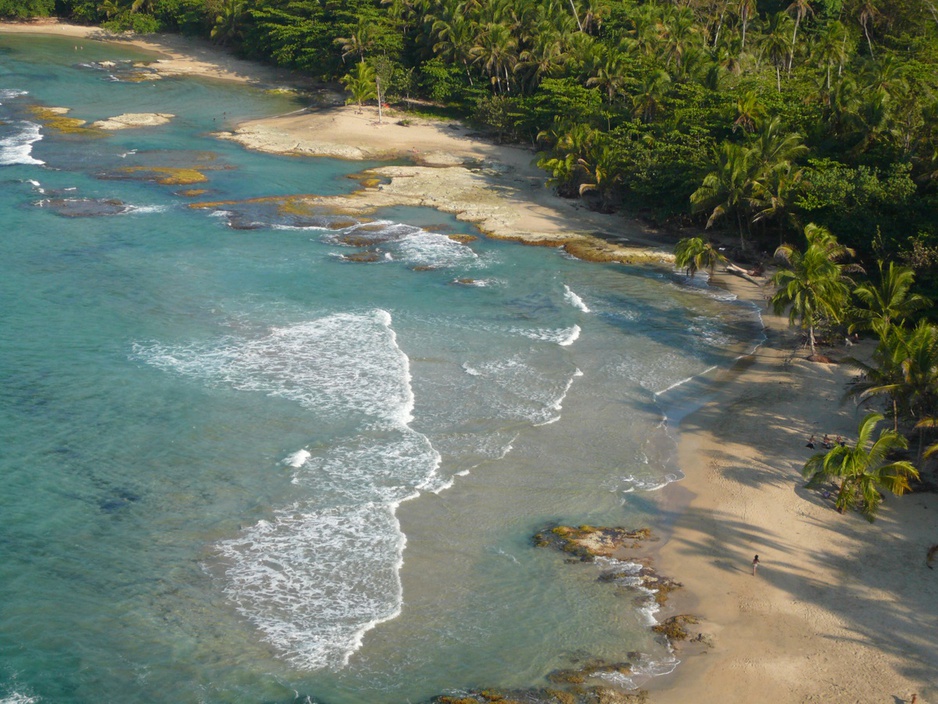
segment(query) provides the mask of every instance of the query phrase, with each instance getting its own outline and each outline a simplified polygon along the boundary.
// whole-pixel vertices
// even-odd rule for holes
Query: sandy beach
[[[819,492],[805,489],[799,471],[812,452],[804,445],[811,433],[852,436],[863,411],[840,401],[852,373],[846,366],[808,362],[784,319],[765,313],[768,342],[714,380],[708,402],[681,422],[680,463],[687,479],[663,489],[660,501],[665,510],[674,510],[673,529],[658,558],[660,571],[683,582],[686,588],[673,597],[666,613],[695,613],[712,646],[686,654],[676,672],[648,683],[652,702],[911,702],[938,702],[938,571],[925,566],[925,551],[938,541],[938,498],[930,493],[887,498],[873,525],[857,514],[839,515]],[[364,171],[362,191],[321,203],[364,210],[393,205],[424,205],[455,214],[493,237],[566,247],[586,259],[668,262],[674,238],[628,218],[595,213],[553,195],[530,150],[487,143],[462,126],[385,113],[379,124],[376,111],[345,106],[317,106],[291,115],[251,122],[221,136],[251,148],[299,156],[321,155],[361,160],[404,159],[411,161]],[[299,77],[239,60],[210,45],[172,37],[118,37],[90,28],[53,23],[2,23],[0,32],[33,32],[128,43],[161,55],[152,67],[165,74],[190,74],[271,87],[298,86]],[[722,275],[716,282],[764,308],[764,290],[737,277]],[[755,553],[761,564],[755,576],[750,568]]]
[[[661,571],[678,576],[687,589],[671,608],[701,616],[700,630],[712,637],[712,649],[688,656],[673,675],[650,683],[653,702],[902,702],[938,701],[938,617],[935,609],[938,574],[925,566],[926,550],[937,541],[934,517],[938,500],[929,493],[887,497],[873,525],[858,514],[839,515],[818,490],[806,490],[799,471],[813,451],[805,446],[810,435],[852,438],[865,411],[841,400],[852,373],[848,366],[810,363],[784,319],[765,313],[767,343],[716,380],[714,397],[701,409],[685,418],[681,426],[680,462],[687,479],[664,490],[665,495],[689,491],[693,498],[676,518],[673,535],[660,552]],[[741,296],[755,300],[762,292],[732,276],[726,283]],[[753,576],[751,562],[756,553],[761,563]],[[831,349],[831,357],[858,352]]]

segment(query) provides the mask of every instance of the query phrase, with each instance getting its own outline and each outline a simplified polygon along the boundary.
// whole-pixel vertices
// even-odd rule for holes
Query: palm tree
[[[741,25],[741,40],[740,53],[742,53],[745,49],[747,27],[753,16],[757,14],[757,9],[756,0],[738,0],[738,14]]]
[[[551,172],[552,176],[548,183],[557,187],[558,194],[565,196],[572,196],[579,193],[579,186],[584,175],[584,165],[598,138],[601,133],[585,124],[579,123],[559,135],[551,153],[542,155],[537,163],[539,167]],[[540,133],[539,138],[547,137],[545,133]]]
[[[552,77],[562,64],[564,59],[563,41],[561,36],[549,23],[545,21],[537,25],[541,28],[535,33],[533,41],[528,47],[520,52],[519,61],[514,70],[519,73],[526,74],[531,88],[535,88],[544,78]]]
[[[914,270],[891,261],[884,272],[882,261],[878,261],[880,281],[878,286],[871,282],[855,287],[853,294],[861,303],[853,312],[854,320],[850,327],[851,332],[858,329],[869,329],[876,333],[882,341],[893,325],[900,325],[915,312],[932,304],[930,300],[918,294],[909,294],[914,281]]]
[[[119,14],[122,9],[117,0],[103,0],[97,7],[98,12],[104,12],[106,19],[110,20],[115,15]]]
[[[810,4],[810,0],[794,0],[789,6],[786,11],[790,14],[794,14],[794,26],[792,34],[791,47],[788,66],[788,74],[790,75],[792,67],[793,59],[796,49],[796,39],[800,23],[808,13],[813,14],[813,10]]]
[[[849,56],[847,50],[847,32],[843,24],[836,19],[827,23],[814,44],[814,55],[816,59],[826,70],[826,88],[829,94],[831,86],[831,74],[832,68],[836,63],[841,70]]]
[[[699,31],[691,11],[686,7],[672,12],[664,25],[662,35],[665,45],[665,53],[667,57],[666,65],[670,66],[673,59],[678,74],[682,73],[686,54],[699,43]]]
[[[763,115],[762,101],[760,96],[756,91],[748,90],[738,97],[736,103],[736,115],[733,125],[733,132],[740,128],[748,132],[754,131],[760,123]]]
[[[895,430],[901,417],[920,420],[934,414],[938,401],[938,328],[922,319],[916,327],[910,330],[894,325],[890,327],[873,354],[873,364],[869,365],[857,360],[848,360],[864,374],[848,393],[862,401],[878,396],[887,396],[891,401]]]
[[[774,168],[762,174],[754,181],[750,201],[753,212],[752,223],[776,220],[782,228],[787,223],[793,226],[797,226],[797,221],[789,210],[789,205],[792,199],[793,195],[797,193],[803,177],[803,170],[792,165],[788,164],[782,167]]]
[[[348,102],[356,102],[360,112],[363,104],[366,100],[373,99],[377,99],[376,73],[374,68],[367,63],[360,62],[355,65],[353,71],[345,75],[341,80],[351,94],[351,96]]]
[[[883,420],[883,414],[873,412],[865,416],[859,423],[856,444],[852,446],[847,444],[837,445],[826,453],[819,453],[812,456],[804,466],[802,474],[808,481],[808,486],[816,486],[829,479],[839,479],[841,484],[834,504],[840,513],[856,505],[871,523],[874,519],[882,498],[879,489],[887,490],[898,496],[910,490],[909,479],[918,479],[919,473],[909,461],[888,461],[890,454],[896,450],[908,448],[906,438],[891,430],[883,430],[877,439],[873,440],[873,434],[878,423]]]
[[[601,209],[605,210],[609,206],[610,196],[615,186],[623,177],[623,173],[620,163],[618,152],[607,144],[598,144],[592,148],[588,157],[579,159],[579,164],[582,170],[585,180],[579,187],[579,196],[590,191],[597,191],[601,199]]]
[[[769,28],[762,47],[762,53],[767,56],[775,68],[777,83],[777,91],[781,92],[780,70],[788,63],[791,50],[787,36],[788,25],[792,24],[791,18],[783,12],[778,12],[772,17]]]
[[[637,93],[632,99],[634,116],[647,123],[653,120],[659,111],[665,94],[671,83],[671,79],[667,72],[662,69],[646,72]]]
[[[781,118],[777,116],[770,121],[763,123],[757,133],[750,139],[749,146],[751,154],[751,158],[761,175],[767,172],[778,169],[784,170],[799,158],[807,153],[808,149],[802,142],[802,134],[795,132],[783,132]]]
[[[825,320],[837,322],[842,316],[849,294],[848,279],[839,260],[848,255],[853,256],[853,251],[837,242],[836,238],[825,228],[810,223],[804,230],[807,246],[803,253],[789,245],[782,245],[776,251],[775,256],[785,261],[789,266],[780,268],[772,278],[772,283],[778,288],[770,301],[776,314],[781,314],[788,308],[790,326],[800,320],[800,327],[807,330],[812,359],[816,354],[816,343],[815,330]]]
[[[712,209],[706,225],[708,229],[720,218],[730,213],[735,213],[739,231],[741,247],[745,247],[745,238],[743,225],[744,215],[748,210],[754,179],[754,173],[750,150],[740,145],[730,142],[725,142],[713,152],[710,172],[705,176],[701,185],[690,197],[693,208],[697,211]]]
[[[246,6],[244,0],[223,0],[210,35],[212,40],[223,45],[238,38],[241,33],[241,23],[246,11]]]
[[[708,281],[712,276],[715,268],[718,263],[726,261],[726,257],[721,253],[709,242],[700,237],[682,238],[675,247],[675,266],[680,269],[684,269],[687,275],[692,279],[699,270],[708,270]]]
[[[865,0],[859,10],[858,20],[863,29],[868,45],[871,57],[875,58],[871,39],[869,31],[869,24],[879,13],[872,0]]]
[[[433,44],[433,51],[442,58],[457,62],[463,66],[470,84],[472,86],[472,76],[469,67],[472,43],[478,28],[472,20],[459,13],[453,13],[451,17],[437,18],[432,25],[432,36],[436,38],[436,43]]]
[[[490,77],[492,84],[496,86],[499,92],[507,92],[511,90],[509,73],[514,67],[518,60],[517,49],[517,40],[506,25],[495,22],[489,22],[470,50],[470,55],[474,62],[481,64],[483,69]]]
[[[356,54],[360,62],[364,62],[365,53],[370,49],[374,42],[374,24],[365,18],[359,18],[358,24],[354,32],[348,37],[339,37],[334,39],[334,43],[343,49],[342,57],[343,63],[349,55]]]
[[[595,86],[601,88],[606,96],[607,103],[611,105],[615,96],[625,87],[627,80],[625,72],[625,65],[624,56],[616,50],[611,48],[604,48],[601,55],[603,60],[594,68],[594,74],[586,82],[587,86]]]

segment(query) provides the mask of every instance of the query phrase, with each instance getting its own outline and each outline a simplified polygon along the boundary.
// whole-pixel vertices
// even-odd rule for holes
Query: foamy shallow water
[[[530,547],[529,536],[553,521],[634,526],[654,521],[653,488],[678,478],[671,427],[661,418],[686,380],[732,361],[731,343],[751,344],[760,334],[754,312],[665,273],[574,263],[553,251],[480,240],[467,246],[447,237],[467,230],[452,218],[419,209],[394,209],[372,223],[302,218],[245,199],[312,192],[335,194],[353,187],[344,174],[362,165],[254,155],[205,136],[222,121],[294,109],[289,100],[241,87],[179,80],[139,84],[111,80],[100,62],[123,59],[119,52],[87,41],[79,62],[71,42],[1,37],[9,59],[0,69],[0,149],[0,215],[7,227],[0,241],[7,345],[0,364],[3,381],[3,539],[0,543],[0,696],[5,701],[294,701],[299,695],[336,703],[419,701],[453,686],[536,686],[546,673],[585,653],[616,659],[638,650],[649,673],[668,667],[671,655],[647,632],[647,614],[612,595],[595,573]],[[31,104],[68,106],[81,119],[156,109],[181,116],[171,125],[92,140],[50,131],[27,118]],[[124,167],[181,167],[206,166],[208,199],[232,202],[218,211],[189,209],[179,187],[127,176]],[[80,218],[40,205],[42,199],[123,204],[114,216],[92,212]],[[374,262],[356,263],[343,256],[366,248],[378,252]]]

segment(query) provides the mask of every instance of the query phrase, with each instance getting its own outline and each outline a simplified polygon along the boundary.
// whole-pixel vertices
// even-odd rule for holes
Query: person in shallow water
[[[759,556],[755,555],[752,561],[752,574],[755,575],[757,571],[757,568],[759,564]]]

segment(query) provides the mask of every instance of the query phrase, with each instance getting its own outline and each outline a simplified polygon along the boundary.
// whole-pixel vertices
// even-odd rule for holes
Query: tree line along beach
[[[687,655],[673,673],[644,682],[651,702],[708,701],[909,701],[914,692],[922,703],[938,699],[934,675],[938,662],[935,572],[926,568],[925,553],[936,541],[933,494],[917,493],[886,502],[874,524],[852,515],[838,516],[820,493],[803,488],[800,470],[810,455],[804,441],[815,432],[852,437],[860,412],[840,400],[854,373],[847,366],[807,361],[785,319],[766,311],[765,289],[741,278],[719,273],[713,283],[762,309],[766,340],[728,368],[711,371],[699,388],[703,402],[679,420],[678,464],[684,477],[658,491],[665,539],[653,552],[656,568],[684,584],[668,601],[673,613],[694,613],[711,646]],[[348,194],[310,198],[310,203],[357,216],[392,207],[429,207],[453,215],[491,237],[562,248],[583,259],[671,269],[674,236],[620,216],[600,214],[552,195],[527,149],[490,144],[459,125],[415,117],[407,126],[388,120],[379,124],[373,108],[330,106],[247,122],[217,135],[250,148],[298,158],[328,156],[374,162],[408,155],[415,163],[369,166],[359,177],[363,187]],[[63,24],[2,24],[0,32],[67,36],[79,41],[110,40],[160,53],[161,59],[149,65],[159,73],[208,77],[270,87],[293,88],[290,76],[236,59],[201,42],[165,36],[109,37],[97,29]],[[759,572],[753,576],[750,564],[754,553],[760,556]]]

